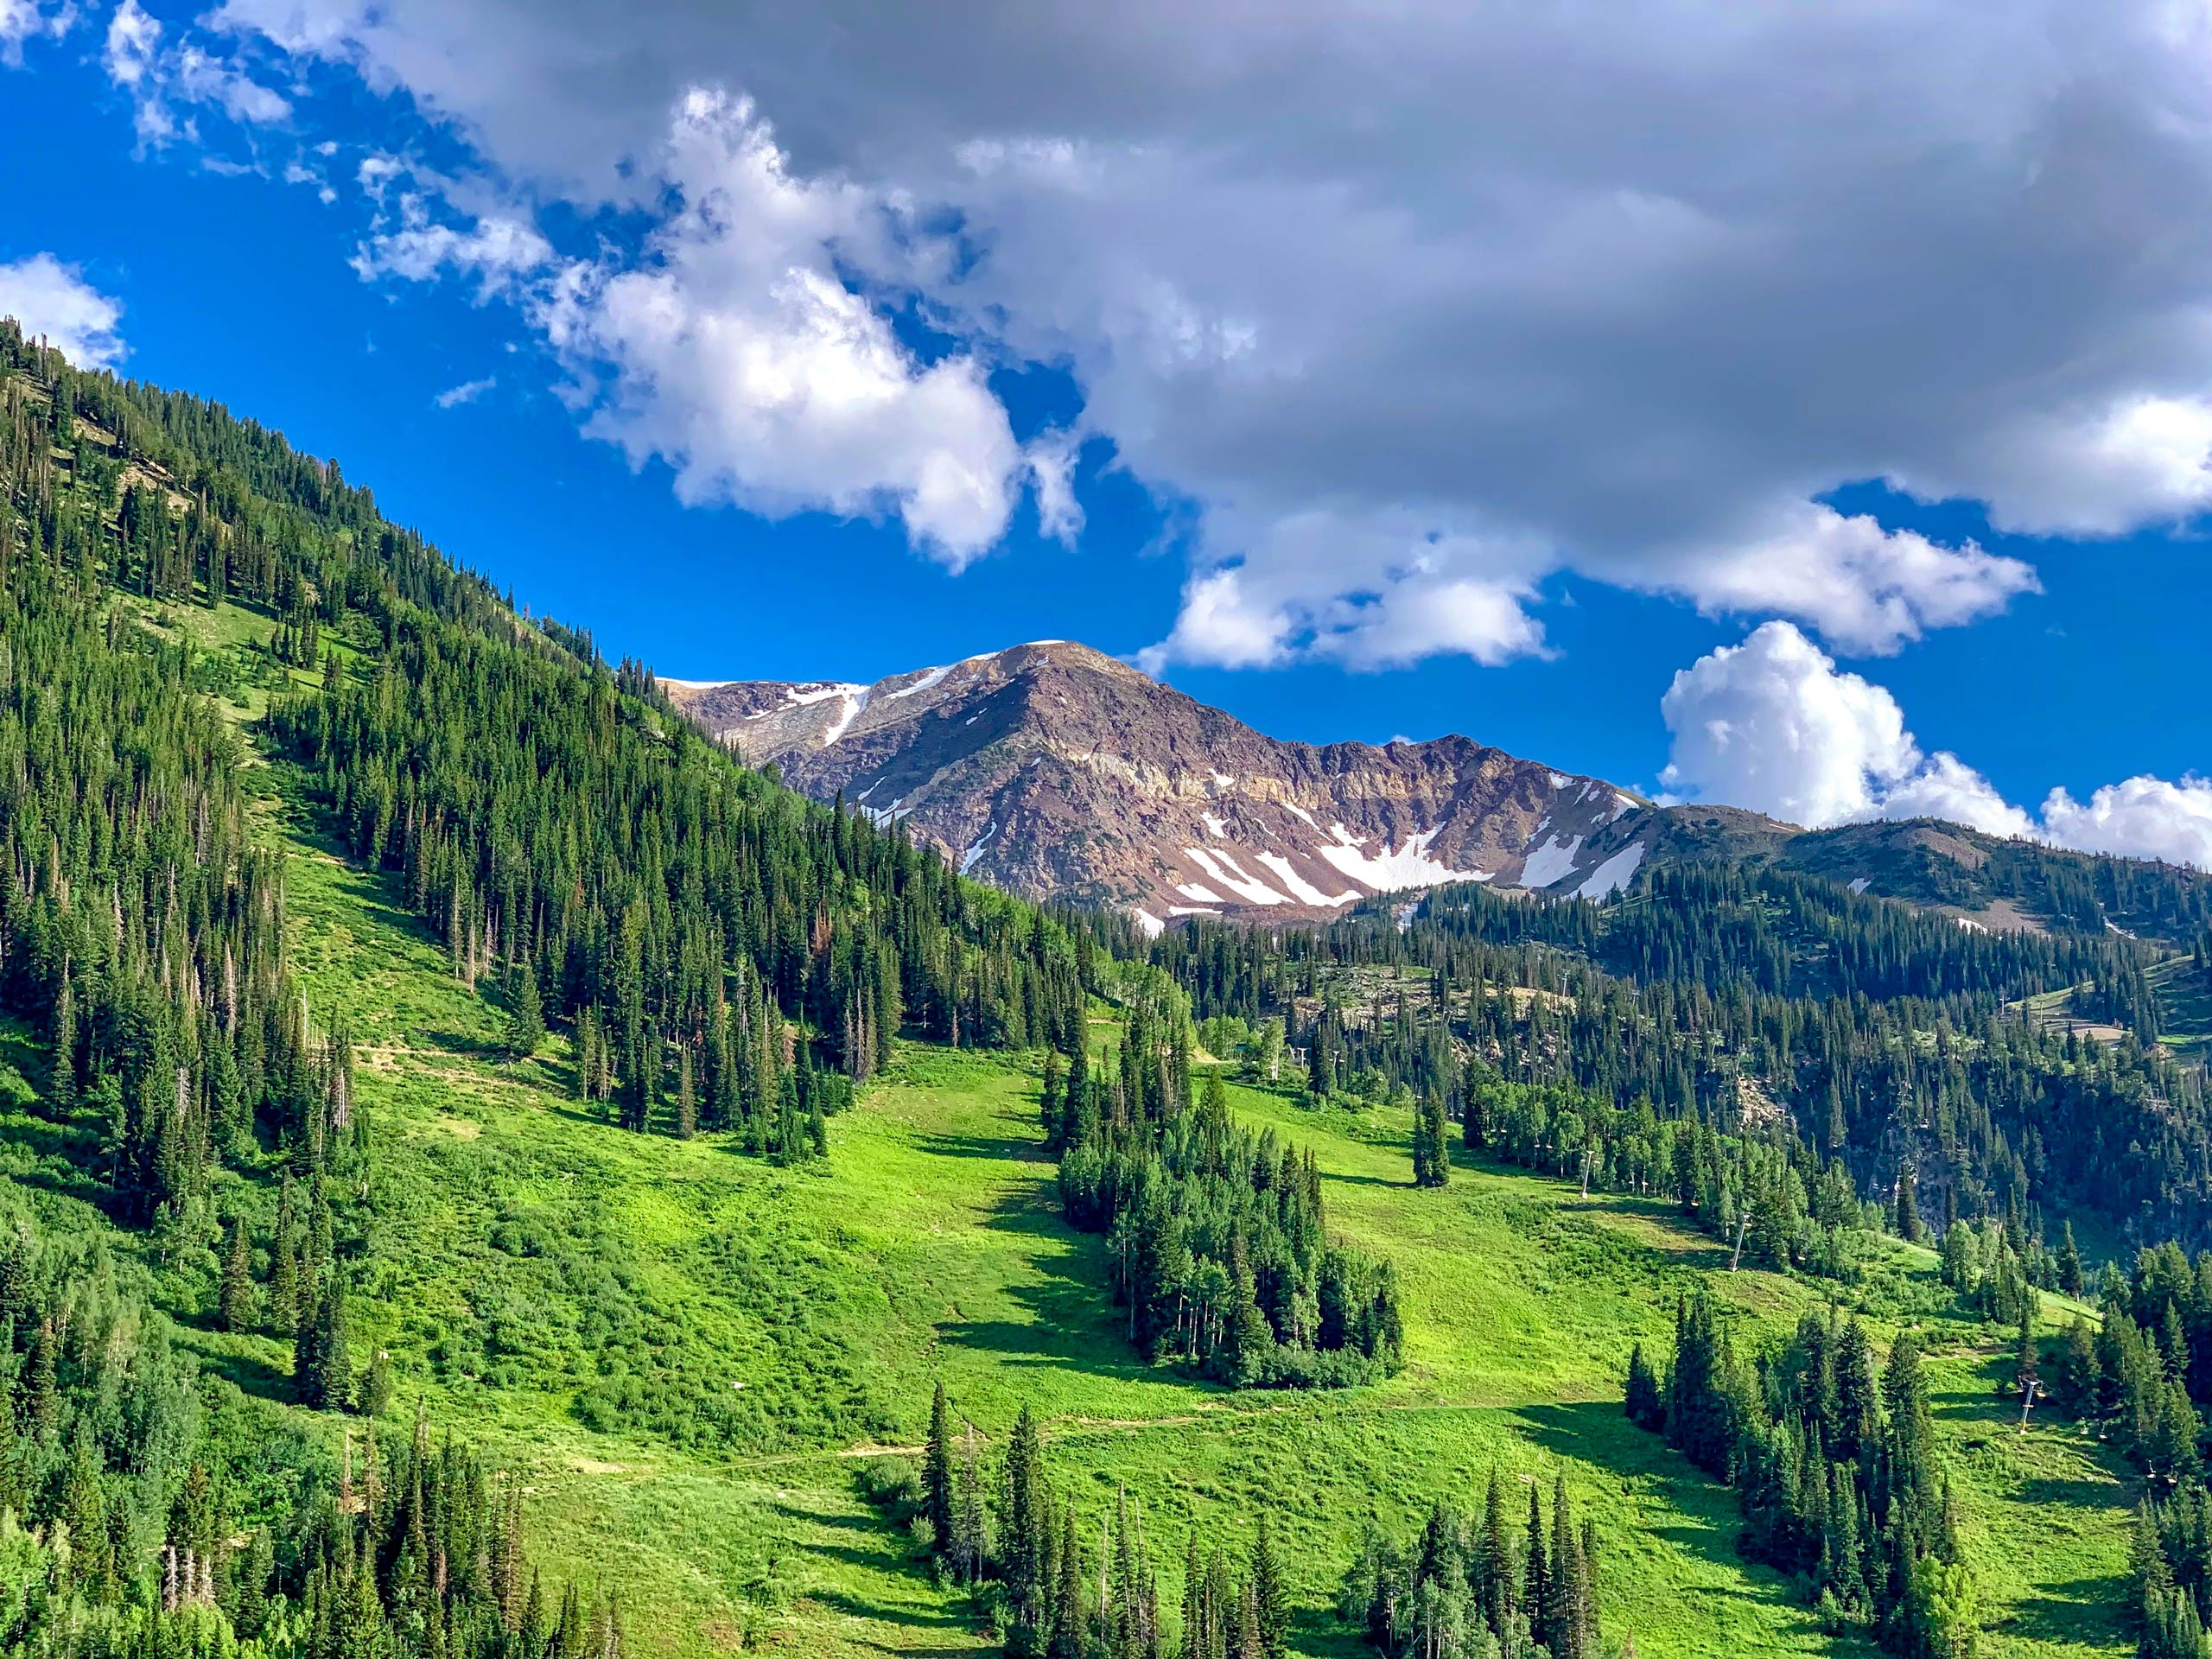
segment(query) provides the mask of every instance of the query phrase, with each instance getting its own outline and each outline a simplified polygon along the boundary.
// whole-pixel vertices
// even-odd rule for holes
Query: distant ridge
[[[671,698],[702,728],[818,799],[836,797],[939,846],[966,872],[1030,898],[1067,897],[1128,907],[1151,925],[1187,914],[1329,915],[1370,894],[1470,880],[1601,894],[1626,884],[1643,859],[1643,840],[1608,832],[1649,804],[1603,779],[1561,772],[1455,735],[1421,743],[1312,745],[1272,739],[1096,650],[1067,641],[1038,641],[871,683],[662,680]]]

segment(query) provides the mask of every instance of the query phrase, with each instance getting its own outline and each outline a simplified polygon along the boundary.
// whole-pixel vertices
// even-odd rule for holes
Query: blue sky
[[[2105,347],[2191,301],[2192,265],[2147,296],[2090,283],[2076,250],[2022,266],[2063,202],[2024,207],[2017,242],[1926,245],[1866,273],[1889,309],[1830,285],[1828,237],[1901,238],[1842,137],[1794,163],[1834,196],[1832,214],[1785,224],[1801,272],[1716,268],[1732,309],[1713,317],[1675,290],[1733,211],[1771,235],[1777,215],[1696,158],[1732,140],[1650,93],[1681,153],[1663,181],[1557,140],[1605,189],[1531,209],[1516,179],[1511,245],[1560,239],[1573,262],[1500,277],[1492,300],[1484,180],[1431,175],[1428,149],[1461,145],[1478,170],[1497,138],[1408,95],[1404,154],[1313,156],[1261,98],[1209,97],[1204,132],[1173,111],[1185,88],[1159,62],[1108,65],[1090,108],[1019,102],[996,79],[885,54],[849,72],[890,78],[863,134],[837,125],[854,92],[777,24],[677,6],[638,30],[696,32],[659,73],[620,60],[580,93],[556,73],[576,42],[620,34],[623,9],[536,8],[524,31],[496,5],[276,8],[141,14],[87,1],[62,29],[50,3],[0,73],[0,128],[22,164],[0,174],[0,270],[44,253],[119,307],[124,372],[218,397],[323,455],[527,607],[593,629],[602,647],[680,676],[863,679],[1039,637],[1147,657],[1168,681],[1278,735],[1316,740],[1465,734],[1581,772],[1714,798],[1808,817],[1923,809],[2202,861],[2212,817],[2184,781],[2212,756],[2212,703],[2202,693],[2204,409],[2168,341],[2132,369]],[[832,379],[848,365],[772,337],[819,322],[770,299],[793,236],[792,267],[824,274],[892,361],[880,409],[823,430],[723,394],[760,355]],[[1323,204],[1364,191],[1421,233],[1345,254],[1373,216],[1348,218],[1328,247],[1211,246],[1217,225],[1270,237],[1318,180]],[[1719,90],[1799,48],[1778,40],[1744,63],[1732,42],[1688,66]],[[1067,442],[1080,528],[1049,535],[1043,470]],[[1942,146],[1948,92],[1907,75],[1893,93]],[[2137,777],[2158,787],[2071,817],[2036,816],[2055,787],[2081,805]],[[728,98],[655,144],[694,73]],[[615,302],[628,279],[684,327],[673,342]],[[2120,150],[2097,166],[2168,182],[2184,157]],[[505,265],[469,238],[493,223],[521,226],[529,251]],[[2049,89],[2024,73],[2013,120],[2032,136]],[[2115,257],[2163,226],[2102,226]],[[969,469],[947,501],[931,495],[941,464]],[[582,303],[554,294],[561,270],[589,273]],[[716,327],[743,348],[714,359],[696,343]],[[2031,299],[1986,286],[2002,268]],[[1310,42],[1319,74],[1342,43]]]

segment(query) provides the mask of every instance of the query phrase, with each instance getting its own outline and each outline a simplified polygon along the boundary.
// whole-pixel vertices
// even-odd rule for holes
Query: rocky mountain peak
[[[1074,642],[1043,641],[861,683],[662,682],[679,707],[704,730],[817,798],[836,798],[938,846],[966,872],[1031,898],[1065,897],[1126,906],[1151,926],[1187,914],[1328,915],[1370,894],[1467,880],[1599,893],[1626,884],[1643,856],[1643,800],[1601,779],[1560,772],[1456,735],[1424,742],[1307,744],[1274,740],[1103,653]]]

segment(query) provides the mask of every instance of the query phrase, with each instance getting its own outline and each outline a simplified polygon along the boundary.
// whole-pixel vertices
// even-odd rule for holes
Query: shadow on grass
[[[2113,1586],[2109,1580],[2083,1579],[2042,1586],[2043,1593],[2018,1603],[2011,1616],[1992,1628],[2008,1637],[2040,1646],[2075,1647],[2101,1652],[2111,1651],[2121,1643],[2126,1632],[2118,1608],[2110,1604]]]
[[[917,1139],[917,1149],[933,1156],[1028,1163],[1044,1161],[1042,1147],[1035,1141],[1008,1136],[957,1135],[928,1132]]]
[[[1152,1370],[1127,1341],[1125,1310],[1115,1309],[1107,1295],[1107,1267],[1103,1240],[1071,1229],[1059,1217],[1047,1187],[1042,1184],[1003,1193],[981,1224],[987,1231],[1018,1237],[1027,1273],[1008,1286],[1006,1293],[1030,1315],[1026,1320],[950,1319],[938,1323],[939,1340],[950,1345],[994,1354],[1012,1366],[1072,1369],[1101,1377],[1125,1380],[1147,1376]],[[957,1138],[936,1137],[952,1147],[963,1145]],[[982,1155],[949,1149],[944,1155]]]
[[[489,1061],[506,1061],[510,1052],[497,1040],[472,1034],[444,1030],[424,1030],[418,1034],[425,1043],[443,1052],[461,1057]]]
[[[2018,1491],[2015,1501],[2028,1505],[2059,1504],[2079,1510],[2103,1510],[2122,1514],[2133,1512],[2126,1486],[2110,1482],[2074,1478],[2042,1476],[2026,1481]]]
[[[101,1138],[84,1112],[60,1122],[24,1112],[10,1112],[0,1120],[0,1154],[5,1154],[7,1179],[27,1187],[85,1204],[120,1225],[125,1217],[118,1196],[89,1172],[100,1150]]]
[[[974,1629],[976,1621],[959,1611],[910,1605],[889,1606],[842,1591],[817,1588],[808,1592],[805,1599],[855,1618],[913,1630]],[[943,1650],[938,1646],[910,1649],[890,1647],[880,1650],[894,1653],[936,1654]],[[881,1565],[871,1558],[865,1564],[874,1567]]]
[[[196,1344],[192,1344],[205,1369],[226,1379],[248,1395],[284,1404],[296,1402],[292,1376],[254,1355],[213,1349]]]
[[[1710,1599],[1732,1599],[1772,1605],[1796,1605],[1786,1579],[1770,1568],[1745,1561],[1734,1548],[1740,1519],[1733,1491],[1709,1479],[1656,1435],[1629,1423],[1617,1402],[1530,1406],[1517,1412],[1535,1442],[1557,1455],[1596,1465],[1658,1498],[1674,1518],[1645,1529],[1649,1535],[1675,1546],[1686,1553],[1740,1574],[1741,1588],[1701,1584],[1697,1593]],[[1830,1651],[1850,1656],[1875,1651],[1864,1642],[1837,1638]]]

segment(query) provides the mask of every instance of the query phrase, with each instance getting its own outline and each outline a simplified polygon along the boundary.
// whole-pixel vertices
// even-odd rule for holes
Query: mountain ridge
[[[2212,881],[2200,873],[2007,840],[1941,819],[1879,820],[1809,830],[1744,808],[1707,803],[1663,804],[1594,775],[1568,772],[1455,734],[1419,742],[1313,744],[1272,737],[1106,653],[1070,640],[1038,640],[863,683],[658,679],[660,691],[699,728],[817,800],[843,802],[882,824],[898,822],[966,873],[1027,898],[1105,905],[1133,913],[1149,932],[1191,915],[1295,921],[1344,915],[1362,899],[1465,882],[1597,899],[1624,891],[1655,864],[1717,861],[1779,865],[1996,930],[2138,931],[2187,945],[2197,924],[2175,906],[2174,890]]]
[[[679,710],[752,765],[773,764],[791,785],[820,799],[842,798],[880,823],[900,822],[969,873],[1026,896],[1103,902],[1133,911],[1147,928],[1193,913],[1326,917],[1373,894],[1469,880],[1601,894],[1626,884],[1641,857],[1634,837],[1610,837],[1603,858],[1588,850],[1606,827],[1650,804],[1601,778],[1563,772],[1455,734],[1421,742],[1309,744],[1272,737],[1088,645],[1047,639],[861,683],[659,680]]]

